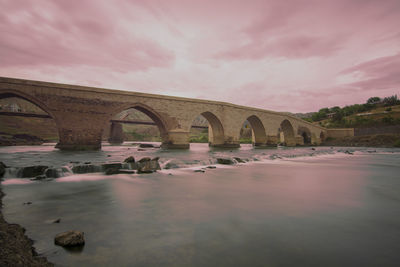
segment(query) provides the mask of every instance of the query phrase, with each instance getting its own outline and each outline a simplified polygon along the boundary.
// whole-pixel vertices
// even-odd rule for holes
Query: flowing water
[[[248,144],[237,150],[214,150],[203,144],[192,144],[189,151],[171,151],[154,148],[141,149],[131,144],[120,146],[104,146],[101,152],[61,152],[49,145],[0,148],[0,160],[10,166],[1,187],[5,194],[3,212],[7,221],[20,224],[27,229],[27,235],[33,239],[36,250],[58,266],[400,266],[400,149],[345,148],[312,147],[283,149],[254,149]],[[73,164],[88,162],[95,164],[120,161],[132,155],[137,159],[147,156],[160,158],[162,170],[151,174],[120,174],[107,176],[101,173],[74,174],[69,171]],[[59,173],[62,177],[52,180],[34,181],[17,177],[20,167],[40,164],[65,169]],[[81,249],[70,251],[54,245],[54,235],[72,229],[85,232],[86,245]],[[248,162],[229,166],[216,164],[218,157],[240,157]],[[60,217],[61,223],[51,223]],[[216,169],[205,168],[211,165]],[[163,169],[168,166],[174,169]]]

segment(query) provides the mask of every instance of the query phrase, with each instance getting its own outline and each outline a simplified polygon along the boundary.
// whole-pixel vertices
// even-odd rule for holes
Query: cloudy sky
[[[400,0],[299,0],[295,1],[267,0],[221,0],[159,0],[133,1],[83,0],[77,1],[63,0],[0,0],[0,76],[13,77],[179,96],[216,100],[280,111],[302,112],[313,111],[326,107],[364,102],[371,96],[387,96],[400,93]]]

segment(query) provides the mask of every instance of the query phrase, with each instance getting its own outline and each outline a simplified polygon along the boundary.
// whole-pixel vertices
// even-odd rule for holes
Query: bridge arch
[[[168,131],[167,124],[164,118],[156,111],[150,107],[144,104],[140,103],[131,103],[133,104],[128,104],[118,108],[114,110],[109,118],[105,123],[104,129],[108,127],[110,121],[121,113],[130,109],[134,109],[143,113],[149,117],[156,125],[160,133],[160,136],[163,144],[168,142]],[[113,137],[117,139],[119,138],[111,135],[121,135],[122,127],[120,123],[111,123],[110,136],[109,140],[112,142]],[[126,117],[121,118],[118,117],[118,119],[122,119]]]
[[[31,111],[26,114],[26,112],[20,112],[26,115],[20,114],[24,116],[30,115],[31,120],[27,121],[20,121],[21,125],[29,127],[30,124],[34,124],[36,130],[38,123],[42,126],[46,128],[46,130],[38,132],[39,133],[31,132],[27,132],[27,134],[32,135],[38,135],[38,137],[52,141],[59,140],[60,134],[60,126],[59,119],[47,105],[35,97],[31,95],[21,92],[17,90],[2,90],[0,93],[0,99],[15,98],[21,99],[29,103],[36,108],[47,114],[37,113],[37,111]],[[34,118],[31,113],[42,115],[47,115],[44,117]],[[22,129],[26,129],[24,126]]]
[[[199,114],[200,115],[202,116],[207,120],[208,124],[208,141],[210,146],[218,146],[223,145],[225,141],[224,130],[223,126],[219,118],[213,113],[209,111],[205,111]],[[192,120],[192,125],[194,120],[199,116],[197,114]],[[190,127],[192,126],[191,124]]]
[[[248,121],[252,129],[252,144],[255,146],[259,146],[266,145],[267,141],[267,137],[265,128],[262,122],[259,118],[259,117],[255,115],[250,115],[252,116],[247,117],[246,121]]]
[[[281,142],[282,142],[287,146],[295,146],[296,144],[295,135],[293,127],[289,120],[286,119],[281,122],[280,127],[283,137],[283,139],[281,135]]]
[[[297,134],[301,136],[303,139],[304,146],[305,145],[310,145],[312,142],[312,136],[311,132],[308,128],[303,126],[299,126],[298,129]]]
[[[20,92],[16,90],[2,90],[0,93],[0,99],[16,97],[16,98],[20,98],[25,100],[33,104],[41,109],[45,112],[55,120],[57,120],[57,117],[52,114],[51,109],[48,107],[42,102],[33,96]]]

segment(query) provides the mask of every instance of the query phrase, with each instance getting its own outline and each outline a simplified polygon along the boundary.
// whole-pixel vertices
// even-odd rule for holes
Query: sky
[[[384,97],[400,93],[400,0],[245,0],[197,0],[132,0],[76,0],[0,0],[0,76],[101,87],[113,89],[214,100],[278,111],[301,112],[317,111],[321,108],[360,103],[365,103],[368,98],[374,96]]]

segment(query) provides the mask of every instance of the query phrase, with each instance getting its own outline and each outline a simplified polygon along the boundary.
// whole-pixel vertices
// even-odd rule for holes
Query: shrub
[[[394,118],[390,116],[387,116],[382,118],[382,122],[386,124],[393,124],[394,122]]]

